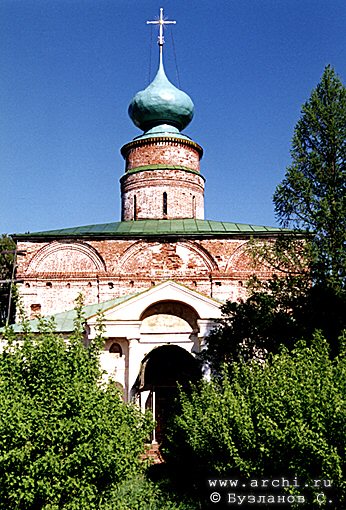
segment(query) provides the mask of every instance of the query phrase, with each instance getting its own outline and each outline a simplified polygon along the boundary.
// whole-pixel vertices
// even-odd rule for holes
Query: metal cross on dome
[[[176,21],[165,20],[163,16],[163,8],[160,8],[160,15],[158,20],[152,21],[147,21],[147,24],[154,24],[159,25],[159,29],[158,44],[160,48],[160,53],[162,52],[162,48],[164,43],[164,39],[163,35],[164,25],[171,24],[176,24]]]

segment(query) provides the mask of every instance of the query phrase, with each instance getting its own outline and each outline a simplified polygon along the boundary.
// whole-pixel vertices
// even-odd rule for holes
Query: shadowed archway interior
[[[176,387],[178,383],[184,387],[190,382],[196,382],[200,377],[200,370],[196,359],[184,349],[180,347],[172,345],[167,345],[156,348],[150,352],[144,361],[146,362],[144,374],[144,385],[143,389],[150,389],[153,387]]]
[[[189,388],[191,383],[196,383],[201,377],[201,371],[198,363],[194,357],[184,349],[180,347],[172,345],[166,345],[157,348],[150,352],[144,361],[145,364],[142,391],[151,391],[146,406],[146,407],[152,410],[156,424],[156,440],[161,443],[164,437],[167,424],[169,418],[175,411],[175,407],[174,403],[178,393],[178,385],[185,389]]]

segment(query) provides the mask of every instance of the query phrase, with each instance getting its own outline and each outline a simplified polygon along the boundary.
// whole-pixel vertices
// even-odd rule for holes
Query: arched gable
[[[35,255],[28,266],[27,273],[74,273],[97,272],[105,272],[105,264],[102,258],[96,250],[91,246],[81,242],[76,242],[70,243],[65,241],[63,242],[55,241],[41,248]]]
[[[186,276],[190,274],[195,275],[197,270],[199,274],[207,274],[218,269],[217,263],[207,250],[201,247],[198,243],[192,242],[161,243],[153,242],[151,243],[140,241],[135,243],[125,251],[119,261],[118,269],[122,274],[126,273],[131,274],[134,272],[138,273],[149,274],[154,277],[158,274],[162,275],[162,271],[168,276],[171,274],[180,274]]]
[[[192,331],[197,332],[198,330],[197,320],[199,319],[199,315],[193,307],[180,301],[166,300],[162,300],[149,305],[143,312],[140,317],[142,324],[141,330],[144,331],[159,332],[164,331],[169,332],[172,330],[177,331],[177,330],[191,333]]]
[[[250,253],[250,241],[246,241],[239,246],[237,248],[229,258],[226,264],[226,273],[235,272],[247,272],[255,270],[255,263]]]

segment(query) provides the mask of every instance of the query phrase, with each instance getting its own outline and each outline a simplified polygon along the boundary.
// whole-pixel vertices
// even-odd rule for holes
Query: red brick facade
[[[200,169],[200,159],[203,152],[201,147],[191,140],[175,138],[158,138],[147,138],[136,140],[125,145],[121,151],[126,163],[126,171],[132,170],[139,167],[149,165],[166,165],[170,166],[175,165],[182,166],[199,173]]]
[[[194,174],[184,170],[170,169],[172,170],[163,170],[147,170],[131,174],[125,175],[121,182],[122,210],[122,221],[127,221],[143,219],[170,219],[189,218],[204,219],[204,180],[200,175]]]
[[[26,254],[18,257],[18,278],[25,281],[20,286],[20,292],[27,312],[31,317],[39,312],[44,315],[55,313],[73,308],[76,296],[80,291],[84,295],[86,304],[101,302],[117,297],[138,292],[169,279],[179,282],[194,290],[222,301],[227,299],[238,300],[246,296],[246,282],[251,275],[255,273],[262,278],[267,278],[270,273],[267,269],[254,267],[251,257],[247,251],[249,244],[245,239],[237,239],[179,240],[175,242],[163,242],[140,240],[109,240],[34,242],[19,242],[18,250],[24,250]]]
[[[170,138],[141,138],[122,147],[122,153],[125,159],[125,174],[121,180],[122,221],[127,221],[143,219],[172,219],[189,218],[204,219],[204,179],[200,174],[200,158],[203,154],[200,146],[188,139]]]

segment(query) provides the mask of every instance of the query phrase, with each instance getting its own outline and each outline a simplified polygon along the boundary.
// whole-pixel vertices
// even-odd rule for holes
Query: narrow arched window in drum
[[[166,216],[167,214],[167,194],[165,191],[163,194],[163,215]]]

